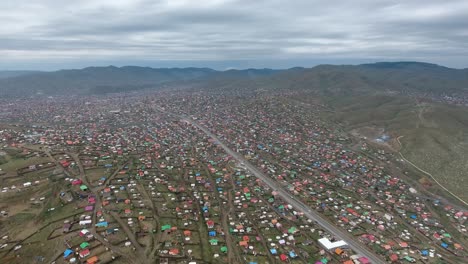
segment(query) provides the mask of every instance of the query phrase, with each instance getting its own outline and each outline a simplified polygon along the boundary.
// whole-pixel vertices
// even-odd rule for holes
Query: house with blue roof
[[[108,226],[108,222],[104,221],[106,222],[100,222],[96,224],[96,227],[107,227]]]
[[[67,258],[74,253],[73,250],[69,249],[66,249],[64,252],[64,258]]]

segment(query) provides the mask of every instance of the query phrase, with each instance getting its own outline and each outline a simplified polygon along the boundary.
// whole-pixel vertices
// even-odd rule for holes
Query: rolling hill
[[[90,67],[78,70],[62,70],[54,72],[39,73],[3,79],[0,80],[0,90],[3,96],[7,97],[30,96],[40,94],[48,95],[65,94],[82,94],[105,93],[111,87],[124,87],[128,85],[132,90],[142,86],[153,85],[157,85],[176,80],[185,80],[199,78],[213,73],[213,70],[209,69],[188,68],[184,69],[155,69],[143,67],[135,67],[131,66],[118,68],[113,66],[108,67]],[[103,91],[98,91],[100,87]]]
[[[325,117],[338,123],[346,130],[361,137],[366,137],[371,141],[384,134],[390,136],[389,143],[394,151],[399,151],[411,162],[431,174],[448,189],[464,200],[468,202],[468,195],[465,191],[468,187],[468,179],[466,175],[468,168],[468,108],[436,102],[422,101],[417,98],[399,95],[371,94],[357,96],[327,98],[327,104],[334,112],[327,112]],[[433,181],[428,189],[441,195],[447,196]],[[430,181],[428,175],[420,174],[414,179],[424,182]],[[398,137],[401,145],[397,142]]]
[[[36,71],[0,71],[0,79],[10,78],[15,77],[27,75],[38,73],[40,72]]]
[[[278,91],[298,91],[305,90],[317,92],[323,95],[351,95],[355,93],[363,93],[379,91],[388,92],[395,92],[412,95],[417,94],[441,96],[445,94],[450,95],[466,94],[468,90],[468,70],[451,69],[433,64],[414,62],[384,62],[375,64],[351,65],[321,65],[311,68],[294,68],[285,70],[257,69],[217,71],[206,68],[164,68],[158,69],[146,67],[127,66],[123,67],[91,67],[75,70],[62,70],[54,72],[16,72],[0,73],[0,92],[5,97],[29,96],[40,94],[50,95],[59,94],[102,94],[110,92],[120,92],[159,87],[163,84],[172,84],[176,87],[178,83],[188,81],[192,84],[205,89],[225,91],[253,91],[257,90]]]
[[[125,92],[150,88],[157,88],[164,84],[175,82],[182,82],[194,80],[208,80],[215,76],[226,79],[245,79],[274,74],[276,70],[262,69],[232,70],[221,72],[206,68],[163,68],[157,69],[146,67],[127,66],[123,67],[107,66],[109,67],[91,67],[75,70],[62,70],[54,72],[42,72],[23,75],[11,75],[7,78],[0,79],[0,92],[3,97],[15,97],[45,95],[86,94],[102,94],[116,92]]]

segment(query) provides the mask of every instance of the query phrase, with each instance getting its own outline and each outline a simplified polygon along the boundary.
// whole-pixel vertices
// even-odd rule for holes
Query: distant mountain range
[[[48,95],[85,94],[101,94],[113,92],[127,92],[142,89],[155,89],[172,84],[175,85],[188,82],[212,89],[276,89],[310,89],[332,94],[376,90],[394,90],[412,93],[432,93],[441,94],[466,93],[468,89],[468,69],[453,69],[433,64],[414,62],[380,62],[380,63],[356,65],[321,65],[311,68],[294,68],[285,70],[257,69],[217,71],[209,68],[155,68],[131,66],[119,67],[110,66],[106,67],[92,67],[76,70],[63,70],[52,72],[0,72],[0,94],[5,97]]]
[[[39,71],[0,71],[0,79],[15,77],[19,76],[28,75],[36,73],[39,73]]]
[[[278,71],[267,69],[230,70],[221,72],[206,68],[155,68],[131,66],[119,67],[110,66],[106,67],[92,67],[76,70],[63,70],[52,72],[40,72],[18,73],[14,74],[5,72],[4,77],[0,79],[0,94],[5,97],[44,95],[87,94],[100,94],[112,92],[125,92],[149,88],[158,88],[165,84],[176,82],[183,82],[191,80],[206,80],[215,76],[226,79],[237,78],[247,79],[265,75],[270,75]]]
[[[357,65],[321,65],[311,68],[297,68],[281,71],[273,75],[257,78],[254,83],[250,80],[251,85],[243,84],[251,89],[294,90],[307,90],[319,92],[323,95],[331,94],[342,95],[359,92],[394,91],[410,94],[466,94],[468,91],[468,69],[453,69],[433,64],[414,62],[384,62],[380,63]],[[229,87],[235,90],[236,87]]]

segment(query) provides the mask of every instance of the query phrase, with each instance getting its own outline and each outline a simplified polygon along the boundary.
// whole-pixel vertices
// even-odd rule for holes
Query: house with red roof
[[[208,220],[206,223],[208,228],[214,228],[214,221],[212,220]]]
[[[246,247],[248,247],[248,242],[246,241],[240,241],[239,244],[239,246]]]
[[[179,254],[179,249],[175,248],[169,250],[169,255],[174,256]]]
[[[288,258],[285,254],[281,254],[280,257],[281,261],[285,262],[286,260],[287,262]]]
[[[81,179],[77,179],[72,181],[72,185],[81,185],[82,184],[82,180]]]
[[[84,258],[90,255],[90,250],[88,249],[86,249],[79,252],[79,254],[80,258]]]

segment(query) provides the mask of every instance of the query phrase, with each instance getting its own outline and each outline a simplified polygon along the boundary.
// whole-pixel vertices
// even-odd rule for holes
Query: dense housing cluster
[[[293,197],[321,216],[335,228],[347,233],[353,241],[375,253],[382,262],[403,263],[462,263],[467,256],[466,223],[468,211],[439,197],[434,197],[418,186],[410,185],[402,168],[404,164],[395,156],[332,125],[321,118],[322,105],[293,101],[288,94],[272,95],[252,94],[248,96],[187,91],[161,92],[141,95],[113,95],[98,97],[24,99],[0,103],[0,176],[2,189],[0,195],[0,259],[6,263],[46,262],[65,263],[282,263],[331,263],[362,264],[371,263],[371,257],[356,251],[348,238],[338,237],[291,202]],[[275,183],[275,187],[257,176],[259,172]],[[241,158],[228,154],[226,147],[238,154]]]

